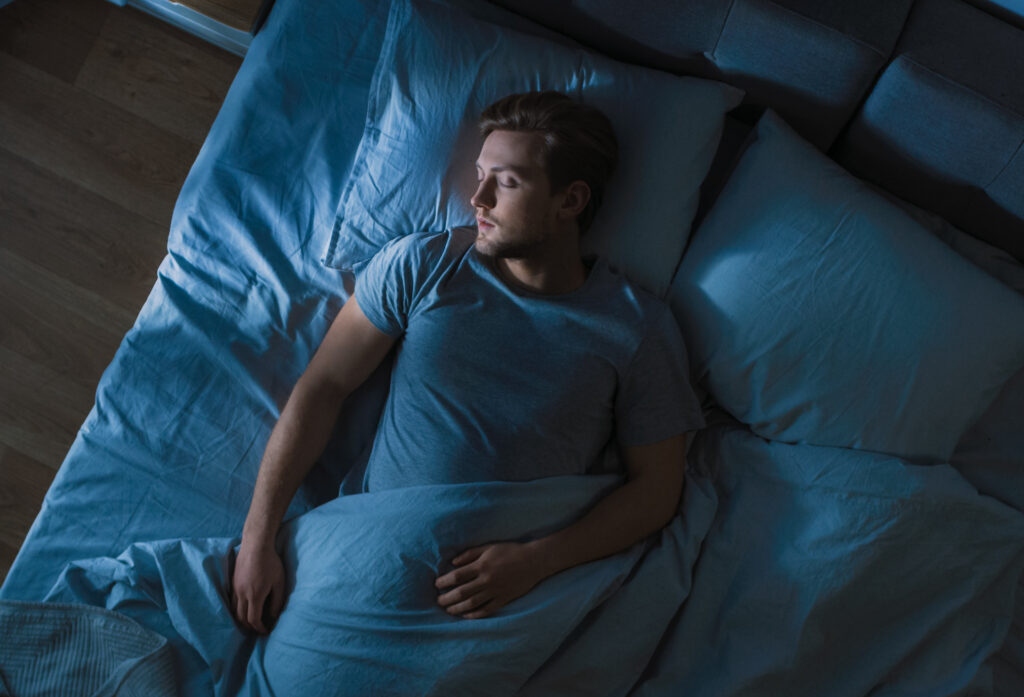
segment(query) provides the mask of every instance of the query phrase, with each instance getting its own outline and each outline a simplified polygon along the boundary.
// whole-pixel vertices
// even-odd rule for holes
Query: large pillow
[[[1024,365],[1024,298],[968,262],[899,209],[802,140],[775,113],[768,110],[757,125],[754,142],[748,147],[687,249],[668,297],[687,338],[694,378],[703,381],[715,401],[761,436],[782,441],[875,450],[921,462],[948,461],[960,436],[980,416],[1012,374]]]
[[[323,262],[330,266],[358,271],[391,238],[419,231],[437,231],[476,223],[469,199],[476,185],[475,162],[482,142],[477,133],[478,114],[490,103],[510,93],[544,89],[560,90],[599,108],[612,120],[620,146],[620,164],[607,188],[603,206],[581,242],[583,254],[602,254],[634,281],[663,297],[683,249],[698,202],[700,185],[710,167],[720,137],[725,113],[741,101],[743,92],[726,84],[621,64],[585,50],[482,21],[440,2],[395,0],[370,93],[366,127]]]

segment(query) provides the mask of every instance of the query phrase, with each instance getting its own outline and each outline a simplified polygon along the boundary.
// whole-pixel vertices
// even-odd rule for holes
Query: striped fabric
[[[0,606],[0,694],[4,697],[79,697],[87,695],[94,697],[174,697],[176,693],[171,651],[165,638],[143,627],[125,615],[101,608],[85,605],[1,600]]]

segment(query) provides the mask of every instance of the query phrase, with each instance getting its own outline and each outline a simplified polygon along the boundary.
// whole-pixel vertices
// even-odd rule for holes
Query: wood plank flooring
[[[0,584],[5,576],[75,435],[93,405],[97,383],[155,283],[157,269],[166,254],[166,242],[176,197],[241,63],[241,59],[142,12],[101,0],[17,0],[0,9]]]

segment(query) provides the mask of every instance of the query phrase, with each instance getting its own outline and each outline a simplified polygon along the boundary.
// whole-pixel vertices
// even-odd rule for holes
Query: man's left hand
[[[458,568],[437,578],[434,586],[443,592],[438,598],[438,603],[450,614],[469,619],[487,617],[515,599],[524,595],[547,576],[533,548],[525,543],[504,542],[484,545],[467,550],[453,559],[452,563]]]

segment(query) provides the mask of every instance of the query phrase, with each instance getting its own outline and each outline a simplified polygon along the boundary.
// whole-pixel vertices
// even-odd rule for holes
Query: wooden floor
[[[171,216],[177,196],[242,59],[141,12],[102,0],[16,0],[0,10],[0,578],[2,582],[76,433],[92,407],[98,381],[155,283],[157,268],[164,257]]]

